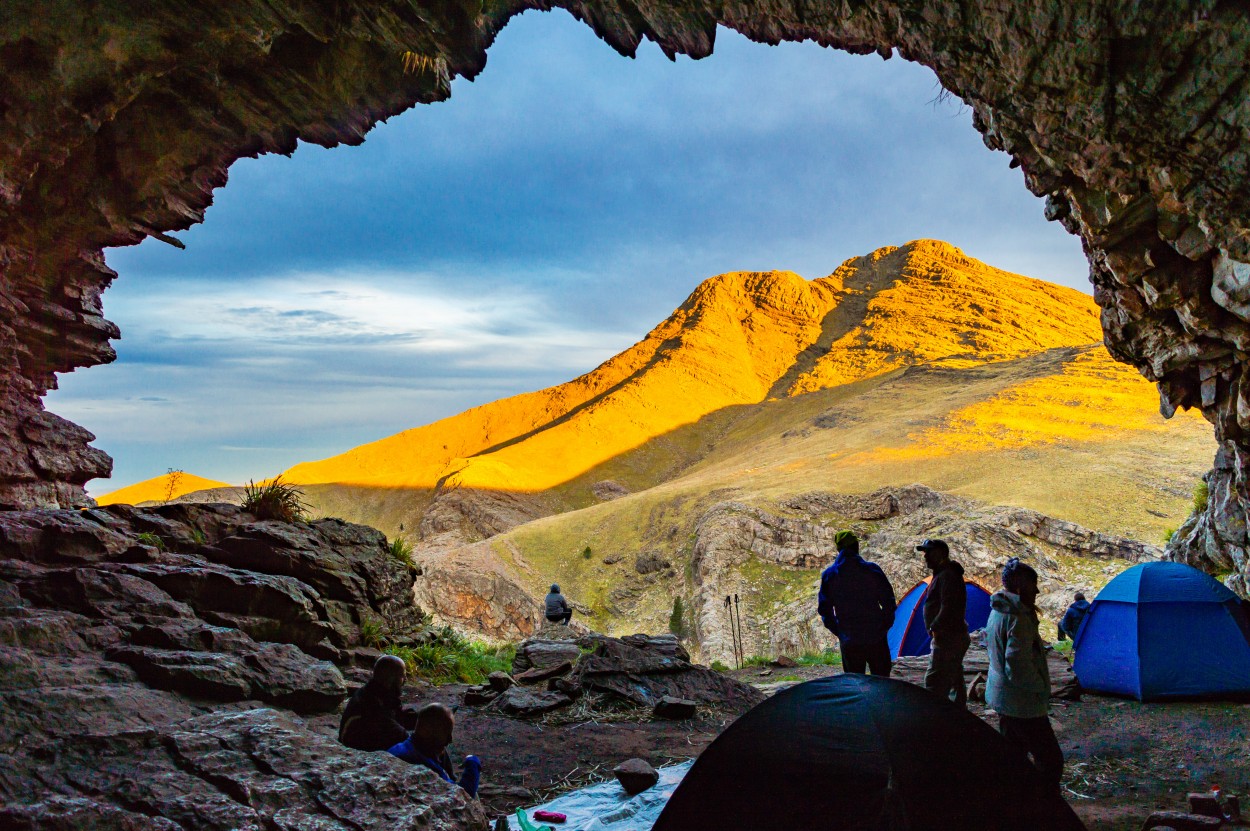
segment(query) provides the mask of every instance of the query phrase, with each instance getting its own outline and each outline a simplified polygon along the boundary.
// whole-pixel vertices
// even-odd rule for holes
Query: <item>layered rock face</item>
[[[307,828],[346,829],[412,827],[447,829],[486,828],[482,808],[453,787],[394,758],[353,751],[309,727],[300,716],[335,711],[349,691],[345,681],[379,654],[362,643],[371,627],[396,642],[416,642],[428,636],[410,594],[411,572],[388,555],[380,532],[330,519],[299,525],[259,521],[234,506],[172,505],[147,511],[119,505],[105,510],[0,512],[0,826],[30,828]]]
[[[59,372],[110,360],[115,329],[100,316],[99,294],[115,276],[103,265],[101,250],[198,223],[231,162],[242,155],[292,151],[298,138],[323,145],[358,142],[375,122],[417,103],[446,97],[452,75],[471,77],[483,67],[491,38],[513,15],[529,7],[564,6],[624,55],[649,38],[669,54],[708,55],[720,24],[763,42],[807,39],[855,53],[898,54],[933,68],[944,86],[967,102],[988,146],[1010,152],[1031,191],[1047,198],[1046,213],[1083,239],[1110,349],[1160,385],[1163,410],[1200,406],[1226,447],[1229,498],[1212,500],[1203,532],[1236,563],[1244,562],[1244,508],[1250,501],[1250,381],[1244,373],[1250,338],[1250,166],[1246,162],[1250,109],[1245,105],[1250,24],[1239,3],[1216,0],[969,4],[950,0],[869,0],[861,3],[766,0],[735,4],[646,0],[505,0],[501,3],[269,3],[235,0],[208,5],[17,1],[0,15],[0,263],[0,436],[0,504],[17,507],[76,505],[83,501],[82,482],[107,470],[107,458],[88,447],[89,434],[43,412],[39,399]]]
[[[696,529],[692,570],[695,636],[705,660],[733,661],[731,622],[723,603],[727,594],[741,597],[736,614],[746,655],[792,655],[821,650],[835,643],[816,616],[817,575],[834,557],[834,535],[841,526],[859,530],[862,554],[883,567],[899,597],[929,574],[915,546],[925,538],[944,538],[970,578],[993,591],[1000,585],[999,572],[1008,557],[1017,556],[1031,563],[1039,572],[1039,604],[1048,620],[1056,620],[1071,601],[1074,589],[1092,590],[1091,582],[1075,582],[1057,558],[1080,558],[1084,574],[1118,572],[1130,563],[1162,558],[1163,550],[1140,542],[1101,534],[1030,510],[981,504],[917,485],[858,495],[817,492],[789,498],[780,505],[788,515],[733,502],[718,503],[701,518]],[[751,576],[753,561],[781,567],[801,590],[770,598],[764,581]],[[819,518],[837,517],[832,524]]]

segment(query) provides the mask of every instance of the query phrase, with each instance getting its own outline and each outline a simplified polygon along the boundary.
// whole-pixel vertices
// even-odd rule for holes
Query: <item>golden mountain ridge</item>
[[[632,347],[568,383],[482,405],[455,416],[363,445],[328,459],[297,465],[284,473],[285,480],[304,485],[335,484],[376,488],[429,489],[452,486],[525,492],[551,489],[653,440],[726,408],[841,386],[918,364],[965,367],[1026,356],[1057,347],[1093,344],[1101,340],[1097,309],[1091,298],[1076,291],[993,268],[938,240],[920,240],[846,261],[830,276],[810,281],[788,271],[727,273],[705,280],[673,314]]]

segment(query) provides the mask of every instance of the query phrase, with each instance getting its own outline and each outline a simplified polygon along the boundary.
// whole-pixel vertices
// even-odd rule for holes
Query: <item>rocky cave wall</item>
[[[0,507],[68,507],[87,503],[82,484],[109,471],[110,462],[85,430],[44,411],[40,396],[55,385],[55,373],[110,361],[117,329],[102,317],[100,294],[116,275],[104,265],[102,250],[183,229],[200,220],[234,159],[266,152],[290,153],[298,139],[326,146],[359,142],[377,121],[419,103],[447,97],[452,76],[472,77],[485,66],[487,46],[510,17],[528,8],[566,8],[625,56],[649,38],[670,55],[707,56],[720,24],[764,43],[807,39],[854,53],[897,54],[933,68],[944,87],[967,103],[988,147],[1009,153],[1031,191],[1046,198],[1045,214],[1082,238],[1110,351],[1160,385],[1162,411],[1199,406],[1213,425],[1221,448],[1206,515],[1192,519],[1173,546],[1173,556],[1247,575],[1245,515],[1250,499],[1250,380],[1245,373],[1250,345],[1250,67],[1250,21],[1240,0],[1024,0],[972,3],[961,0],[646,0],[448,0],[413,2],[219,0],[215,3],[54,0],[9,0],[0,11],[0,385]]]

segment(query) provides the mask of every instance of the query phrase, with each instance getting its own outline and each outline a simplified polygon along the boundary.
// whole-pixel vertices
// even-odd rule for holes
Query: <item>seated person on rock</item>
[[[552,584],[549,593],[545,598],[545,614],[547,621],[554,623],[561,623],[568,626],[574,611],[561,593],[559,584]]]
[[[454,770],[446,748],[451,743],[455,722],[454,714],[445,704],[431,703],[418,710],[416,727],[407,739],[389,748],[390,753],[410,763],[422,765],[436,773],[447,782],[457,784],[476,799],[480,779],[481,763],[478,757],[472,755],[465,757],[462,774],[458,782],[453,778]]]
[[[406,666],[400,657],[384,654],[376,660],[370,680],[352,695],[345,708],[340,723],[339,740],[348,747],[368,751],[384,751],[407,738],[400,698],[406,674]]]

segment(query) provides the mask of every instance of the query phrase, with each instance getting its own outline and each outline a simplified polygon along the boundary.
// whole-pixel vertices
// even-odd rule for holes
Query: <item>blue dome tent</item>
[[[932,580],[931,576],[918,583],[904,595],[897,608],[893,624],[887,636],[892,658],[896,659],[903,656],[924,656],[931,652],[931,640],[923,620],[923,604]],[[967,599],[965,618],[970,632],[985,628],[990,611],[990,592],[978,583],[965,579],[965,587]]]
[[[1176,698],[1250,694],[1250,623],[1240,598],[1214,578],[1190,566],[1169,562],[1149,562],[1130,568],[1110,581],[1095,599],[1078,632],[1073,646],[1076,654],[1074,670],[1084,690],[1127,696],[1143,701]]]

